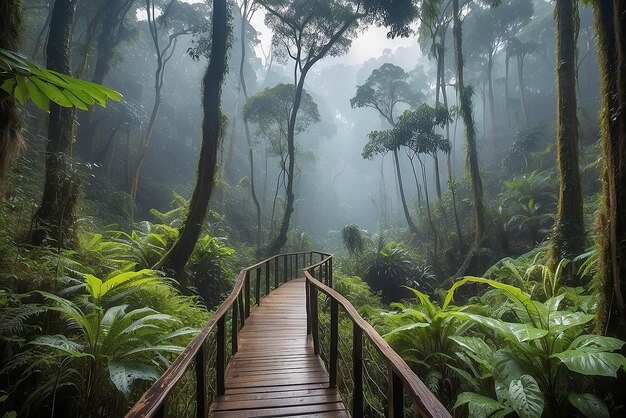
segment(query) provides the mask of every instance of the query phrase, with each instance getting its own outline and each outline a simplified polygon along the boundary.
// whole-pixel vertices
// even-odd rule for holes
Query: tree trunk
[[[46,153],[45,181],[42,202],[33,220],[34,229],[32,235],[33,244],[40,245],[47,240],[59,248],[66,247],[72,242],[75,212],[79,189],[78,176],[71,166],[71,157],[74,126],[75,108],[63,108],[51,102],[48,129],[48,137]],[[48,68],[61,73],[70,75],[69,46],[70,48],[71,29],[76,7],[77,0],[56,0],[52,11],[50,30],[46,52]]]
[[[511,120],[509,106],[510,101],[509,84],[509,62],[510,56],[507,51],[505,61],[505,107],[508,127],[511,128]]]
[[[518,74],[520,94],[520,102],[521,106],[525,124],[528,125],[529,121],[527,110],[525,92],[525,85],[523,69],[524,67],[524,56],[522,52],[520,52],[517,57],[518,70]]]
[[[21,151],[26,147],[21,133],[21,120],[16,100],[13,96],[8,94],[4,91],[0,89],[0,180],[4,177],[10,164]],[[0,3],[0,48],[14,51],[18,50],[21,26],[22,10],[21,0],[7,0]]]
[[[39,53],[39,49],[40,49],[44,34],[46,33],[50,23],[52,6],[55,0],[48,0],[48,11],[46,19],[43,26],[39,32],[34,45],[33,50],[31,57],[36,60]],[[11,2],[8,2],[7,5],[11,4]],[[5,15],[4,11],[2,15]]]
[[[286,190],[287,199],[284,213],[278,235],[271,243],[268,248],[269,254],[277,254],[287,241],[287,234],[289,227],[292,212],[293,214],[295,198],[293,191],[293,187],[295,166],[295,128],[297,113],[300,106],[304,86],[304,82],[308,69],[306,66],[300,76],[296,89],[293,106],[288,125],[287,139],[288,151],[287,185]]]
[[[472,186],[474,210],[474,219],[475,237],[474,244],[476,248],[482,247],[485,236],[485,212],[483,200],[483,194],[482,183],[479,170],[476,142],[476,136],[471,104],[472,89],[464,87],[463,72],[462,34],[461,22],[459,16],[459,0],[453,0],[453,32],[455,44],[456,69],[457,79],[457,92],[459,97],[460,109],[465,127],[466,146],[467,158],[466,162],[470,175]]]
[[[179,278],[183,278],[185,266],[191,255],[202,230],[214,184],[214,179],[216,172],[217,153],[220,138],[223,129],[220,112],[220,105],[222,84],[226,70],[227,30],[227,9],[226,0],[213,0],[213,17],[211,55],[210,61],[203,80],[203,140],[201,146],[196,185],[190,202],[189,211],[185,223],[181,228],[179,238],[170,252],[167,255],[163,265],[174,270]]]
[[[465,245],[463,241],[462,231],[460,225],[456,201],[456,196],[452,163],[452,158],[453,146],[447,154],[447,163],[448,185],[451,195],[455,225],[459,247],[460,256],[464,255]],[[441,35],[440,45],[441,44],[439,55],[441,64],[441,79],[440,83],[441,93],[443,99],[443,103],[446,109],[448,109],[448,105],[445,72],[445,52],[444,48],[446,32],[444,31]],[[450,130],[449,121],[446,121],[445,132],[446,130],[446,140],[450,143]]]
[[[410,230],[413,234],[417,233],[417,228],[412,219],[409,211],[405,196],[402,180],[397,148],[394,148],[393,153],[396,172],[396,176],[398,181],[398,186],[402,205],[405,217]],[[425,189],[427,184],[424,184]]]
[[[595,17],[598,34],[598,56],[602,81],[601,88],[602,109],[600,115],[600,122],[605,163],[603,197],[603,204],[599,212],[598,223],[601,237],[598,242],[599,261],[598,282],[601,296],[597,314],[597,331],[626,339],[626,260],[623,256],[626,250],[626,117],[626,19],[626,4],[621,0],[599,0],[595,5]]]
[[[487,68],[488,95],[489,105],[490,127],[491,134],[493,143],[493,152],[495,152],[497,148],[496,129],[495,104],[494,98],[493,87],[492,75],[493,69],[493,57],[494,56],[490,55]]]
[[[575,72],[576,58],[576,45],[575,0],[557,0],[555,15],[556,20],[557,58],[556,78],[557,88],[557,160],[560,176],[560,189],[558,215],[554,231],[554,238],[552,242],[552,259],[555,263],[562,258],[572,258],[585,251],[585,236],[583,210],[583,199],[579,173],[578,126],[576,96],[576,77]]]

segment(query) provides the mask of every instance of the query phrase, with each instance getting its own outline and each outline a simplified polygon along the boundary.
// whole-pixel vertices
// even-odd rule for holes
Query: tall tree
[[[0,180],[5,175],[8,168],[14,157],[18,155],[25,146],[20,127],[21,123],[16,100],[13,96],[0,89]],[[13,51],[18,49],[20,34],[22,14],[22,9],[21,0],[9,0],[0,2],[0,48]]]
[[[141,171],[153,133],[162,101],[162,92],[167,65],[174,54],[179,38],[201,30],[203,26],[204,15],[195,6],[174,0],[170,1],[160,17],[156,15],[156,0],[145,0],[145,7],[151,40],[156,54],[157,65],[154,76],[155,95],[152,109],[146,129],[142,136],[130,179],[129,190],[132,200],[135,204]],[[169,31],[166,44],[162,47],[158,27],[169,26]]]
[[[485,62],[484,72],[487,84],[487,90],[486,95],[489,107],[489,131],[495,145],[496,137],[496,123],[495,104],[493,86],[493,68],[496,54],[505,41],[516,35],[520,28],[529,21],[533,13],[533,5],[532,0],[507,0],[495,2],[490,0],[475,1],[467,18],[468,44],[468,50],[476,51],[481,60]]]
[[[71,164],[72,144],[74,135],[75,113],[75,108],[62,107],[55,103],[51,103],[48,124],[48,137],[46,149],[46,160],[44,190],[41,204],[34,217],[32,239],[34,244],[39,245],[48,240],[59,247],[64,247],[71,243],[73,236],[73,226],[79,186],[78,176]],[[46,52],[47,67],[60,73],[70,75],[70,61],[69,57],[71,33],[76,7],[77,0],[56,0],[52,12]]]
[[[186,220],[180,231],[179,238],[164,260],[164,265],[174,270],[180,278],[184,276],[184,270],[202,230],[214,187],[214,181],[216,173],[217,153],[220,140],[224,127],[224,122],[220,109],[222,85],[226,70],[226,57],[228,45],[228,13],[226,0],[213,0],[212,35],[211,40],[210,61],[203,79],[203,96],[202,101],[203,107],[202,138],[196,184],[191,200]]]
[[[396,126],[395,111],[403,104],[410,106],[416,106],[421,96],[414,91],[409,84],[409,76],[402,68],[390,63],[386,63],[377,69],[373,70],[363,85],[357,87],[357,91],[354,97],[350,99],[350,103],[353,108],[363,108],[368,107],[376,110],[388,123],[392,128]],[[410,215],[403,185],[397,146],[391,146],[387,149],[393,152],[396,176],[405,218],[412,233],[417,233],[417,228]]]
[[[600,121],[605,166],[604,173],[603,203],[598,218],[598,224],[601,234],[598,245],[600,266],[598,273],[599,290],[601,295],[598,311],[597,331],[626,338],[626,259],[624,255],[626,251],[626,59],[626,2],[619,0],[593,0],[598,38],[599,64],[602,77],[601,91],[602,105]]]
[[[266,23],[274,32],[273,44],[276,52],[293,60],[293,72],[295,91],[288,129],[288,166],[287,201],[279,232],[268,248],[269,253],[276,253],[286,244],[291,216],[294,210],[295,198],[293,188],[295,161],[295,127],[306,76],[314,65],[327,55],[336,56],[345,53],[351,44],[351,37],[355,34],[360,20],[367,18],[369,22],[375,22],[390,27],[389,36],[408,36],[409,31],[408,24],[415,16],[414,5],[407,1],[375,0],[297,0],[290,2],[279,0],[259,0],[260,4],[267,10]]]
[[[557,54],[556,78],[557,90],[557,119],[556,123],[557,161],[560,177],[560,187],[558,213],[552,243],[552,257],[555,261],[561,258],[572,258],[582,253],[585,249],[585,235],[583,209],[583,200],[579,167],[579,136],[577,112],[576,79],[577,0],[557,0],[555,7]]]
[[[475,234],[474,245],[477,249],[483,246],[485,237],[485,211],[483,199],[483,191],[478,162],[475,125],[472,112],[472,97],[473,91],[471,87],[466,87],[464,83],[464,68],[462,42],[462,26],[459,12],[459,0],[452,0],[453,10],[453,32],[455,48],[456,67],[457,89],[458,100],[460,105],[459,108],[465,127],[466,151],[467,154],[466,163],[471,180],[474,210],[474,224]]]
[[[279,173],[277,177],[271,213],[269,230],[273,231],[274,222],[277,199],[281,184],[286,185],[287,169],[287,132],[295,86],[291,84],[279,84],[271,88],[267,88],[248,99],[244,107],[244,120],[246,124],[252,123],[256,128],[256,134],[267,141],[271,154],[279,159]],[[303,133],[312,124],[319,121],[319,114],[318,107],[313,98],[305,89],[302,96],[300,115],[296,122],[295,134]]]

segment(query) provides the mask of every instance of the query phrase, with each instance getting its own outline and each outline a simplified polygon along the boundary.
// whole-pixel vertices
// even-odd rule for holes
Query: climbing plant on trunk
[[[33,222],[32,240],[34,244],[39,245],[47,241],[59,247],[64,247],[70,244],[73,240],[75,213],[78,196],[79,182],[78,174],[72,166],[71,160],[75,112],[73,107],[67,108],[51,103],[48,124],[48,138],[46,147],[45,166],[45,181],[42,202],[34,217]],[[72,25],[75,13],[77,0],[57,0],[53,6],[46,52],[47,64],[48,68],[63,74],[70,75],[69,51]]]
[[[180,230],[179,238],[165,258],[164,266],[173,269],[181,279],[184,275],[184,269],[191,255],[202,230],[208,209],[211,196],[214,189],[214,181],[216,173],[217,153],[225,122],[224,117],[220,110],[222,84],[226,71],[226,55],[228,47],[228,14],[226,0],[213,0],[212,37],[209,64],[203,78],[202,93],[203,118],[202,125],[202,141],[199,160],[196,185],[190,201],[188,213],[184,224]]]
[[[580,178],[579,159],[579,137],[577,111],[576,84],[576,70],[577,14],[577,0],[557,0],[555,7],[557,54],[556,80],[557,88],[557,124],[556,128],[557,138],[557,164],[560,176],[560,188],[558,212],[552,243],[552,257],[555,262],[562,258],[572,258],[584,252],[585,248],[585,235],[583,209],[583,198]]]

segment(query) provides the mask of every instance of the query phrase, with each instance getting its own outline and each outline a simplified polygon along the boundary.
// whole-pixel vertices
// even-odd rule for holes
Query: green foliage
[[[364,243],[360,228],[355,224],[354,224],[344,226],[341,232],[344,245],[350,254],[361,253],[364,251]]]
[[[429,269],[405,243],[390,242],[379,251],[369,256],[368,266],[364,275],[364,280],[376,291],[382,291],[383,298],[386,302],[399,300],[403,297],[409,295],[402,286],[416,287],[427,292],[432,292],[436,287],[435,278]]]
[[[353,304],[357,309],[361,310],[368,307],[375,308],[381,306],[380,296],[376,293],[373,293],[369,285],[357,276],[348,276],[338,272],[335,272],[333,278],[333,289],[341,294]]]
[[[122,95],[113,90],[97,84],[75,78],[50,70],[44,69],[32,63],[25,56],[0,48],[0,88],[15,97],[24,106],[29,98],[38,107],[48,113],[51,101],[63,107],[76,107],[82,110],[88,110],[88,106],[96,103],[105,108],[107,99],[118,101],[122,99]]]
[[[626,359],[620,354],[614,352],[622,347],[625,342],[612,338],[585,333],[585,326],[593,319],[593,315],[561,308],[565,298],[565,293],[549,298],[545,303],[537,302],[517,287],[477,277],[466,277],[453,285],[447,293],[443,306],[447,308],[457,288],[470,283],[482,283],[499,290],[511,303],[506,312],[499,311],[500,317],[487,316],[459,311],[453,314],[460,320],[478,325],[487,331],[494,348],[489,348],[476,342],[482,340],[457,336],[452,338],[462,348],[459,357],[474,374],[467,379],[475,390],[491,386],[490,397],[499,404],[501,410],[512,409],[521,416],[540,417],[545,409],[553,412],[574,406],[582,412],[591,410],[592,406],[600,410],[606,408],[598,398],[591,394],[578,394],[579,383],[583,376],[606,376],[615,377],[618,370],[626,367]],[[471,411],[480,411],[485,415],[495,407],[496,403],[485,403],[483,398],[466,393],[457,402],[457,407],[468,403]],[[504,317],[509,317],[515,321],[506,321]],[[483,396],[487,393],[478,393]]]

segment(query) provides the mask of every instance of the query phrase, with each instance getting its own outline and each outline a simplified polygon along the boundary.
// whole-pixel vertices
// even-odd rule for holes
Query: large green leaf
[[[596,349],[599,351],[612,351],[621,349],[625,342],[616,338],[590,334],[586,334],[580,336],[573,340],[568,349],[571,350],[579,348]]]
[[[524,308],[529,318],[532,322],[534,326],[542,326],[542,313],[539,309],[543,309],[543,305],[534,303],[530,296],[517,287],[492,280],[471,276],[467,276],[453,284],[447,293],[441,309],[445,310],[452,300],[456,289],[468,283],[479,283],[486,284],[497,289],[502,290],[507,297],[514,302]]]
[[[454,341],[463,348],[466,353],[476,361],[484,366],[491,371],[493,370],[493,360],[494,352],[492,348],[480,338],[472,337],[450,336],[449,338]]]
[[[471,392],[463,392],[458,397],[453,409],[456,409],[461,406],[467,404],[469,411],[469,416],[477,418],[498,417],[503,417],[514,411],[511,408],[491,398]]]
[[[554,311],[549,314],[549,323],[550,331],[557,333],[561,332],[576,326],[583,325],[593,320],[594,316],[580,312]]]
[[[108,363],[109,375],[111,380],[118,390],[128,397],[130,395],[132,383],[136,380],[144,380],[153,381],[159,378],[159,372],[153,367],[147,364],[138,362],[122,362],[112,361]]]
[[[414,323],[398,327],[387,333],[383,335],[383,338],[386,338],[395,334],[404,332],[419,328],[423,328],[431,326],[430,325],[430,324],[426,322],[417,322],[415,323]]]
[[[544,400],[540,389],[535,379],[529,375],[524,375],[519,379],[515,379],[510,382],[508,390],[509,397],[508,398],[510,405],[521,418],[538,418],[542,416],[544,405]]]
[[[41,336],[30,342],[31,345],[44,346],[58,350],[72,357],[94,357],[89,354],[83,352],[83,346],[80,344],[69,340],[63,335],[51,335]]]
[[[578,409],[585,417],[592,418],[609,418],[609,412],[607,407],[603,401],[595,395],[587,393],[582,394],[574,393],[569,393],[568,399],[572,405]]]
[[[547,330],[536,328],[526,324],[513,323],[509,323],[501,320],[480,315],[461,312],[450,312],[450,315],[453,315],[461,319],[468,319],[478,323],[498,333],[504,337],[514,342],[519,343],[540,338],[548,334]]]
[[[569,370],[586,375],[609,376],[616,377],[617,370],[621,367],[626,368],[626,360],[623,355],[615,353],[600,351],[596,348],[584,347],[571,350],[567,350],[563,352],[553,354],[550,358],[558,358]]]

